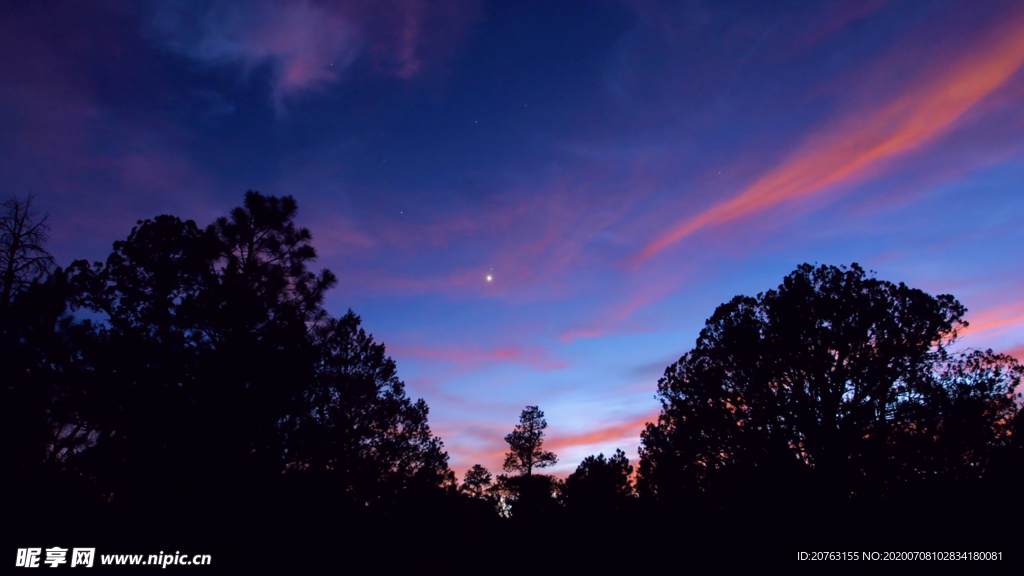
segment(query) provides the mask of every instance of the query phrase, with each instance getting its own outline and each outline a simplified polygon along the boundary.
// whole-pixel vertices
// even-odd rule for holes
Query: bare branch
[[[0,214],[0,309],[7,308],[15,296],[33,282],[47,275],[55,265],[54,257],[43,246],[49,238],[48,214],[40,215],[31,209],[35,196],[30,194],[23,199],[11,197],[3,202]]]

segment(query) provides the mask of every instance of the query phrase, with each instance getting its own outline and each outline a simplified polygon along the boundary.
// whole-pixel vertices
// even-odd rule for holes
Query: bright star
[[[493,280],[493,276],[491,275],[487,275],[486,277],[486,281],[489,282],[490,282]]]

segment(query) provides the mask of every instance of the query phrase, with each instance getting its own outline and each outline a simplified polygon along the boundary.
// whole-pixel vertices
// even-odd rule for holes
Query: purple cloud
[[[368,52],[378,65],[399,78],[408,79],[420,73],[431,52],[445,53],[477,11],[476,2],[457,2],[440,6],[418,0],[397,3],[357,2],[339,3],[302,0],[262,0],[241,4],[220,0],[202,4],[173,2],[161,4],[152,15],[151,26],[157,41],[168,49],[213,66],[241,65],[247,78],[254,69],[269,65],[271,73],[271,97],[278,113],[283,113],[287,102],[305,94],[323,91],[340,81],[345,72],[363,52]]]

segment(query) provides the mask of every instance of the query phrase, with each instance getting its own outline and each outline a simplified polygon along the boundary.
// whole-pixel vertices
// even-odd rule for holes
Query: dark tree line
[[[1011,442],[1013,424],[1020,405],[1021,367],[1013,358],[988,351],[950,352],[958,331],[967,326],[964,307],[950,295],[934,297],[917,290],[868,277],[860,267],[842,268],[801,266],[782,285],[755,298],[739,297],[718,308],[701,333],[695,348],[667,369],[657,388],[664,409],[658,423],[649,425],[643,435],[641,488],[669,499],[679,495],[703,493],[769,471],[774,478],[758,478],[758,484],[812,482],[839,497],[869,498],[917,484],[945,484],[982,478]]]
[[[69,409],[61,426],[80,428],[77,437],[92,436],[88,449],[61,456],[109,483],[100,485],[115,498],[140,489],[139,499],[153,494],[149,479],[160,479],[171,490],[188,490],[200,476],[205,485],[220,484],[225,493],[237,493],[248,477],[279,474],[328,475],[335,489],[367,503],[390,499],[412,483],[439,486],[451,477],[440,441],[429,433],[426,404],[407,399],[393,363],[363,330],[355,314],[333,319],[322,307],[325,292],[338,282],[330,271],[308,269],[317,256],[308,230],[293,223],[298,208],[292,197],[278,198],[249,192],[243,204],[205,229],[168,215],[140,222],[104,263],[74,262],[67,273],[74,293],[70,306],[102,314],[105,322],[94,324],[93,378],[64,398]]]
[[[911,525],[921,539],[963,532],[940,527],[968,523],[977,539],[1022,536],[1012,519],[1021,506],[1001,495],[1020,490],[1024,460],[1020,386],[1022,367],[1010,356],[956,348],[967,310],[956,300],[876,279],[861,268],[802,265],[776,289],[751,297],[739,296],[715,310],[692,350],[668,367],[658,385],[662,415],[643,432],[637,470],[622,451],[588,457],[564,480],[540,472],[558,461],[543,445],[547,421],[538,406],[527,406],[506,441],[510,447],[499,476],[476,464],[458,484],[440,440],[429,431],[426,403],[408,398],[394,363],[352,312],[333,318],[323,307],[325,293],[339,282],[329,270],[313,270],[316,254],[309,231],[296,225],[297,202],[249,191],[242,205],[205,227],[167,215],[139,222],[103,262],[77,261],[61,269],[46,250],[48,220],[31,210],[32,198],[6,201],[0,221],[0,415],[5,517],[38,537],[90,533],[116,544],[152,545],[154,534],[197,546],[225,543],[224,557],[243,565],[251,548],[317,545],[378,556],[379,564],[447,564],[451,556],[496,558],[509,546],[533,548],[535,558],[561,559],[578,568],[582,560],[565,551],[587,546],[643,548],[649,560],[674,564],[673,545],[709,550],[757,541],[763,547],[856,536],[907,538],[894,527]],[[590,557],[591,566],[606,567],[614,558]]]
[[[317,256],[308,230],[295,225],[296,201],[248,192],[244,204],[205,228],[169,215],[139,222],[103,263],[76,261],[66,268],[55,268],[41,244],[45,220],[37,218],[35,227],[25,226],[26,203],[12,203],[3,224],[22,227],[3,237],[4,265],[16,272],[1,286],[11,302],[0,308],[3,336],[4,475],[8,485],[6,509],[30,518],[95,505],[115,516],[190,525],[198,518],[273,516],[285,524],[304,516],[300,511],[318,506],[340,516],[386,514],[443,497],[457,486],[441,441],[429,431],[426,403],[408,398],[393,361],[363,328],[354,312],[335,319],[322,306],[325,292],[338,283],[331,271],[310,269]]]
[[[963,305],[950,295],[932,296],[907,286],[875,279],[856,264],[848,267],[801,265],[776,289],[751,297],[739,296],[719,307],[708,321],[693,349],[667,368],[657,387],[663,413],[642,434],[637,477],[624,453],[587,457],[565,481],[532,475],[532,464],[556,460],[541,450],[543,423],[536,407],[527,407],[509,442],[506,470],[520,472],[515,478],[500,477],[493,491],[517,504],[530,516],[569,522],[573,536],[559,536],[563,543],[653,546],[662,552],[647,559],[673,565],[675,557],[669,551],[683,541],[693,550],[711,551],[739,562],[757,563],[767,553],[779,558],[814,545],[923,546],[1014,547],[1021,536],[1019,500],[1012,499],[1024,481],[1024,448],[1021,413],[1021,365],[1009,355],[957,347],[958,332],[968,326]],[[639,536],[621,532],[609,539],[608,529],[637,522],[658,528]],[[477,466],[467,476],[466,485],[487,471]]]
[[[1004,496],[1019,490],[1022,466],[1021,420],[1021,366],[1014,358],[990,351],[958,350],[957,333],[967,326],[964,306],[950,295],[933,296],[906,286],[876,279],[855,264],[850,267],[800,265],[778,288],[752,297],[740,296],[718,307],[701,332],[695,347],[667,369],[657,388],[663,412],[643,433],[638,483],[641,495],[667,510],[684,511],[693,516],[726,519],[736,526],[722,529],[764,538],[757,526],[772,526],[768,542],[807,542],[817,539],[911,545],[1008,543],[1020,537],[1019,504]]]

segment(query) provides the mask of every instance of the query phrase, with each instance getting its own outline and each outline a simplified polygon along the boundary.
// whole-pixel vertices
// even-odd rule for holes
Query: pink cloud
[[[555,451],[571,448],[627,439],[632,442],[638,440],[641,433],[649,422],[656,422],[661,411],[657,411],[640,416],[628,421],[593,429],[580,433],[560,435],[554,435],[544,444],[547,449]]]
[[[446,448],[452,461],[451,466],[461,482],[465,470],[479,463],[495,475],[502,473],[502,466],[508,446],[503,438],[512,431],[515,424],[501,425],[490,422],[475,421],[456,424],[440,424],[432,426],[432,430],[441,438],[458,438],[458,443],[446,443]]]
[[[889,167],[889,161],[911,150],[919,148],[950,129],[962,116],[1003,85],[1024,63],[1024,22],[1018,18],[1003,27],[998,34],[957,60],[954,64],[927,75],[893,98],[879,106],[860,111],[809,137],[803,145],[778,167],[763,175],[737,195],[680,222],[648,244],[629,261],[634,264],[645,260],[701,230],[764,212],[784,203],[810,199],[834,188],[876,175]]]
[[[961,330],[959,335],[976,334],[984,333],[988,337],[1004,333],[1015,328],[1024,322],[1024,301],[1018,301],[983,310],[976,314],[967,318],[969,326]]]
[[[247,71],[264,64],[269,64],[273,71],[272,97],[279,110],[286,99],[305,91],[316,90],[337,81],[341,73],[353,62],[359,51],[362,41],[354,24],[325,5],[304,0],[290,1],[264,0],[243,5],[227,2],[215,2],[198,15],[189,13],[180,6],[165,6],[157,12],[155,23],[168,46],[193,58],[216,63],[242,63]]]

